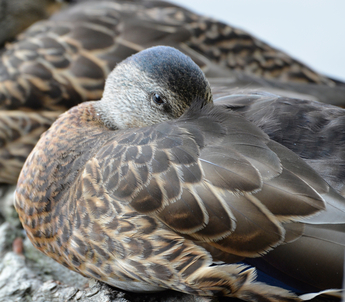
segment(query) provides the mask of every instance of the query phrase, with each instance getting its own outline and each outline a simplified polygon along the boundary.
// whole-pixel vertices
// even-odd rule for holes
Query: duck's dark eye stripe
[[[158,104],[163,104],[164,102],[164,101],[160,96],[160,94],[159,96],[156,92],[153,96],[153,101]]]

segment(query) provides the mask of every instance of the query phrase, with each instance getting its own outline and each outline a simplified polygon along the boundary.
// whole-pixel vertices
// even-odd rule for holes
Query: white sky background
[[[169,0],[175,3],[201,14],[209,16],[228,24],[242,29],[273,46],[285,52],[308,65],[317,71],[339,80],[345,81],[345,0],[183,0]]]

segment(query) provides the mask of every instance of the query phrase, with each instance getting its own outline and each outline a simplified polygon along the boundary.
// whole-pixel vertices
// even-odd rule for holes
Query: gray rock
[[[12,244],[15,238],[21,234],[20,230],[19,230],[11,225],[10,223],[6,222],[0,225],[0,257],[3,257],[6,253],[8,251],[12,249]]]
[[[14,198],[15,186],[10,186],[2,185],[4,186],[0,186],[0,223],[4,222],[5,221],[9,222],[10,224],[16,227],[20,227],[20,222],[18,218],[18,215],[14,207]]]
[[[41,286],[42,282],[32,270],[26,266],[25,259],[24,255],[19,255],[13,252],[8,252],[3,258],[0,264],[0,300],[5,302],[10,301],[30,301],[29,298],[33,292]]]

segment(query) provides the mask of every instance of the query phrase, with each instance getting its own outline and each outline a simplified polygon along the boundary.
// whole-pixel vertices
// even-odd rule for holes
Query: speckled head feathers
[[[211,96],[207,95],[208,84],[204,74],[191,58],[174,48],[163,46],[158,46],[143,51],[138,55],[133,55],[123,62],[126,64],[134,63],[138,69],[145,73],[149,77],[161,85],[166,86],[174,93],[179,94],[184,97],[186,102],[190,102],[195,96],[199,96],[203,98]]]
[[[206,102],[212,102],[212,98],[210,86],[205,76],[201,70],[190,58],[174,48],[163,46],[157,46],[142,51],[128,58],[119,64],[108,77],[102,99],[95,107],[98,112],[107,126],[111,128],[123,129],[153,124],[181,116],[186,109],[196,99],[201,99]]]

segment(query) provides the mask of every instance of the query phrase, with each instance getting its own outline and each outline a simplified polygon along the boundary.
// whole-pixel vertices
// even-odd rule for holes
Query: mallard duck
[[[243,31],[212,19],[198,15],[178,6],[162,1],[89,1],[85,1],[52,16],[49,20],[39,22],[20,35],[14,43],[7,45],[0,62],[0,110],[17,110],[19,120],[25,118],[25,110],[64,111],[82,102],[101,98],[106,77],[118,62],[139,51],[153,45],[163,44],[173,46],[188,54],[199,65],[209,78],[214,78],[219,86],[219,77],[223,78],[225,87],[250,86],[264,86],[278,88],[303,92],[325,101],[331,100],[337,104],[345,104],[345,89],[342,84],[317,73],[284,53],[273,48]],[[0,180],[6,183],[11,183],[18,178],[19,169],[23,164],[26,157],[22,152],[21,156],[16,156],[16,150],[7,149],[13,161],[6,161],[6,169],[0,169]],[[32,137],[31,150],[36,140]]]
[[[284,289],[257,282],[255,268],[237,263],[242,260],[255,262],[261,259],[274,267],[273,275],[305,291],[341,288],[345,241],[345,200],[296,154],[268,137],[263,131],[240,115],[224,108],[224,104],[213,105],[211,89],[204,74],[191,59],[174,48],[161,46],[150,48],[130,57],[118,65],[108,77],[102,99],[81,104],[64,113],[41,138],[27,160],[20,175],[15,196],[15,206],[28,236],[36,248],[65,266],[87,277],[95,278],[120,289],[140,292],[170,289],[201,296],[228,296],[250,301],[298,301],[298,297]]]
[[[0,0],[0,45],[2,45],[7,41],[11,40],[18,34],[35,22],[39,20],[48,18],[50,16],[55,12],[61,8],[63,1],[55,0]]]

